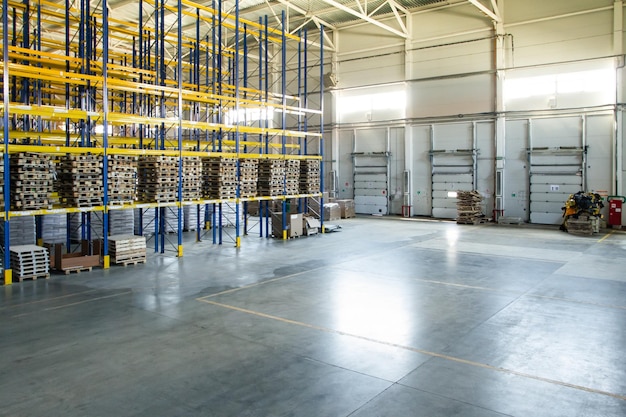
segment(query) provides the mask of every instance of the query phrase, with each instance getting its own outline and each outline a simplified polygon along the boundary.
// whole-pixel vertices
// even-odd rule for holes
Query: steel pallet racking
[[[300,210],[306,210],[306,198],[321,197],[320,193],[242,198],[238,186],[235,198],[183,200],[183,160],[192,157],[230,157],[239,161],[245,158],[322,159],[323,143],[323,26],[315,36],[317,41],[310,41],[306,29],[294,34],[287,32],[284,11],[280,28],[269,27],[267,17],[254,22],[240,18],[239,3],[235,2],[234,14],[225,12],[222,0],[216,1],[209,7],[187,0],[140,2],[121,6],[125,18],[110,15],[108,1],[75,0],[58,3],[45,0],[2,1],[2,100],[1,104],[4,178],[4,211],[0,213],[4,225],[3,258],[5,284],[12,282],[9,254],[10,219],[24,216],[42,216],[62,213],[67,215],[67,245],[70,246],[70,216],[81,216],[81,238],[91,239],[91,215],[98,215],[102,218],[103,266],[109,268],[108,233],[109,213],[113,210],[139,210],[139,217],[147,210],[154,210],[154,250],[164,253],[171,237],[165,229],[165,209],[177,211],[175,254],[182,256],[183,207],[211,207],[212,243],[222,243],[225,225],[221,214],[225,205],[234,206],[234,247],[241,246],[241,235],[248,232],[247,216],[240,225],[240,213],[250,201],[258,201],[261,207],[260,236],[269,237],[269,201],[281,200],[284,215],[287,199],[298,198]],[[57,156],[89,154],[102,156],[103,203],[92,207],[45,207],[33,210],[11,210],[9,155],[19,152]],[[168,156],[178,159],[178,192],[176,200],[166,202],[142,201],[121,205],[108,204],[108,158],[113,155]],[[197,239],[201,240],[203,221],[198,214]],[[312,125],[319,127],[317,131],[309,131]]]

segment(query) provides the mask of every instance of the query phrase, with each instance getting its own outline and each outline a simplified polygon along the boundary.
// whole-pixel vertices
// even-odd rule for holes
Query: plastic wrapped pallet
[[[134,215],[134,234],[137,235],[150,236],[154,235],[155,229],[155,209],[133,209]]]
[[[85,240],[89,237],[92,239],[101,239],[103,235],[103,227],[102,212],[92,212],[90,213],[72,213],[70,219],[70,236],[72,241],[79,241],[83,239],[83,227],[85,230]],[[91,230],[89,231],[88,224]]]
[[[10,246],[19,245],[32,245],[36,243],[36,235],[35,216],[24,216],[22,217],[13,217],[10,221]],[[0,233],[4,234],[4,222],[0,222]]]
[[[165,207],[163,211],[165,218],[165,233],[176,233],[178,229],[178,207]]]
[[[48,215],[42,216],[42,238],[45,243],[65,243],[67,238],[67,214],[52,214]]]
[[[134,214],[133,210],[109,210],[109,234],[111,235],[134,234]]]
[[[193,205],[189,206],[183,206],[184,226],[184,231],[192,231],[197,230],[198,220],[198,206],[200,209],[200,227],[202,228],[204,224],[205,218],[205,205]]]

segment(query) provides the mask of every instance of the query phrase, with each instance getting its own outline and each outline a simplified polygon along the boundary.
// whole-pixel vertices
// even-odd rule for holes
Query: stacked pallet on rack
[[[248,158],[239,160],[240,182],[240,198],[251,198],[257,196],[258,184],[258,172],[259,160],[257,159]]]
[[[182,200],[187,201],[200,200],[202,187],[202,161],[200,157],[183,157],[182,176]]]
[[[271,197],[283,195],[285,176],[285,160],[281,159],[263,159],[259,161],[258,184],[258,193],[262,196],[269,196]]]
[[[138,162],[138,200],[141,202],[155,202],[159,203],[176,202],[178,199],[178,176],[179,158],[166,156],[140,156]]]
[[[136,200],[137,166],[138,156],[122,155],[113,154],[108,156],[107,166],[108,168],[107,174],[108,184],[108,203],[114,205],[127,203],[131,203]]]
[[[482,195],[477,191],[457,191],[457,224],[478,224],[484,219],[484,215],[482,213]]]
[[[285,173],[285,191],[286,195],[295,195],[299,194],[300,172],[300,160],[294,159],[290,159],[285,161],[286,162]]]
[[[49,195],[52,189],[52,183],[51,160],[49,155],[42,154],[22,153],[18,153],[10,155],[10,176],[11,198],[11,205],[14,210],[29,210],[46,209],[50,208],[50,204]]]
[[[305,159],[300,162],[300,194],[314,194],[319,193],[321,188],[320,177],[320,160]]]
[[[10,248],[10,258],[11,266],[15,273],[16,278],[21,282],[25,279],[49,278],[50,274],[50,264],[49,253],[46,248],[34,245],[17,245]]]
[[[130,264],[145,263],[146,259],[146,240],[144,236],[128,235],[111,235],[109,238],[109,251],[112,263],[125,266]]]
[[[62,204],[67,207],[89,207],[98,206],[103,204],[103,187],[102,172],[103,160],[102,156],[96,155],[74,155],[70,154],[64,156],[60,159],[58,175],[60,180],[59,198]]]
[[[236,197],[237,183],[237,160],[234,158],[204,158],[202,161],[203,197],[211,199],[231,199]]]

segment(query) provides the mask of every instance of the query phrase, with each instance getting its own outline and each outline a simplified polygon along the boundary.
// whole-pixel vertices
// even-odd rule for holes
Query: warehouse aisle
[[[343,227],[339,232],[285,242],[247,236],[240,251],[228,244],[218,247],[207,242],[186,244],[183,259],[153,254],[145,265],[118,267],[3,287],[0,296],[0,378],[1,416],[59,415],[68,416],[395,416],[626,416],[626,364],[623,360],[626,330],[626,234],[620,231],[585,238],[539,227],[462,226],[448,222],[369,218],[337,221]]]

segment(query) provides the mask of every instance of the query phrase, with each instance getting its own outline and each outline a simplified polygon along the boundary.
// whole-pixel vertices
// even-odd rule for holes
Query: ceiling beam
[[[468,0],[468,1],[480,10],[494,21],[498,22],[502,21],[501,20],[500,16],[485,6],[478,0]]]
[[[405,39],[409,37],[408,33],[401,31],[380,22],[373,18],[369,16],[354,10],[334,0],[320,0],[340,10],[350,14],[367,22],[383,29]]]

